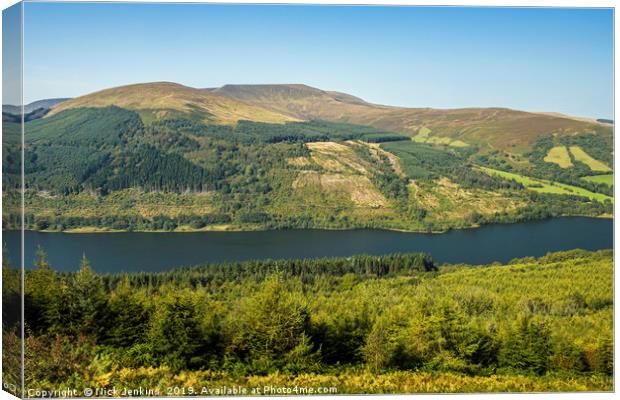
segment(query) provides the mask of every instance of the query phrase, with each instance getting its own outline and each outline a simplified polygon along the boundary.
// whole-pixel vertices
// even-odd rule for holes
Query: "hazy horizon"
[[[166,4],[70,3],[35,3],[25,3],[24,80],[24,103],[49,98],[76,97],[107,88],[145,82],[168,81],[199,88],[219,87],[225,84],[269,84],[300,83],[321,89],[345,92],[373,103],[404,107],[449,109],[453,108],[498,107],[535,112],[556,112],[580,117],[613,118],[613,9],[356,6]]]

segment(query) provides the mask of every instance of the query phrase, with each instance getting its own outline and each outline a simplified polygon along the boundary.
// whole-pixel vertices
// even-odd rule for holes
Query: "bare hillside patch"
[[[373,156],[378,161],[380,161],[380,156],[383,156],[387,158],[393,170],[400,176],[404,176],[404,173],[401,167],[399,158],[396,155],[381,148],[379,143],[369,143],[358,141],[357,144],[368,146]]]
[[[315,142],[306,144],[311,152],[312,160],[327,171],[341,173],[354,173],[366,175],[369,167],[349,146],[334,142]]]
[[[497,212],[514,210],[521,205],[517,200],[509,198],[500,193],[477,189],[466,189],[446,178],[442,178],[436,181],[434,185],[422,184],[411,182],[409,188],[412,198],[421,206],[426,209],[430,218],[442,220],[461,220],[473,215],[475,213],[482,215],[491,215]]]
[[[307,157],[293,157],[285,159],[287,160],[285,161],[290,165],[298,167],[306,167],[312,165],[312,160]]]
[[[367,177],[358,175],[328,174],[323,174],[312,171],[303,171],[293,183],[293,188],[298,190],[309,189],[319,189],[330,193],[346,195],[357,207],[369,207],[373,208],[386,206],[388,203],[384,196],[379,192]]]

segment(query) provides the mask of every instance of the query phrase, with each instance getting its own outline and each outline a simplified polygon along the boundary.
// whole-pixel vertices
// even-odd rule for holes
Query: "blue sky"
[[[356,7],[317,6],[250,6],[182,4],[33,3],[25,5],[24,94],[26,102],[49,97],[72,97],[109,87],[138,82],[173,81],[195,87],[214,87],[229,83],[303,83],[323,89],[346,92],[377,103],[403,106],[449,108],[479,106],[500,106],[533,111],[554,111],[583,116],[611,117],[613,113],[613,11],[607,9]]]
[[[4,10],[2,14],[2,34],[3,38],[2,49],[2,58],[3,62],[2,69],[2,94],[4,103],[17,104],[21,103],[21,44],[21,4],[16,4]]]

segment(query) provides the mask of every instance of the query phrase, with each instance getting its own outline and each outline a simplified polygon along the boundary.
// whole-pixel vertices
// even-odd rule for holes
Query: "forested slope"
[[[168,385],[200,390],[202,386],[229,385],[335,386],[342,393],[477,391],[612,390],[613,363],[613,272],[611,251],[587,252],[578,250],[516,260],[506,265],[477,266],[453,265],[436,266],[429,257],[419,254],[273,262],[267,261],[197,267],[163,273],[97,276],[83,259],[78,273],[56,273],[39,252],[36,269],[26,272],[26,382],[28,387],[119,387],[140,385],[164,391]],[[7,289],[3,294],[5,305],[18,300],[17,272],[5,264],[3,271]],[[20,343],[8,333],[4,338],[5,352]],[[5,326],[13,326],[9,315],[5,315]]]

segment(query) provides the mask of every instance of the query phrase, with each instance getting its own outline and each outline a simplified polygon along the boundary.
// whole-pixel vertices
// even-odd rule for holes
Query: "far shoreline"
[[[615,217],[611,214],[602,214],[597,216],[585,215],[563,215],[541,219],[526,220],[510,222],[494,222],[483,224],[479,224],[463,227],[451,227],[441,230],[427,231],[429,230],[411,230],[399,228],[381,227],[349,227],[343,228],[321,227],[299,228],[288,228],[272,229],[257,225],[234,226],[229,224],[223,225],[213,225],[201,228],[193,228],[184,225],[174,230],[125,230],[102,227],[82,227],[63,230],[46,230],[24,229],[24,231],[51,234],[59,233],[70,234],[103,234],[126,233],[179,233],[177,234],[190,233],[229,232],[233,233],[254,232],[313,230],[336,231],[373,230],[418,234],[438,235],[447,233],[451,231],[472,230],[494,225],[507,225],[531,222],[538,222],[560,218],[581,218],[604,219],[612,219]],[[9,229],[5,231],[21,231],[18,229]]]

